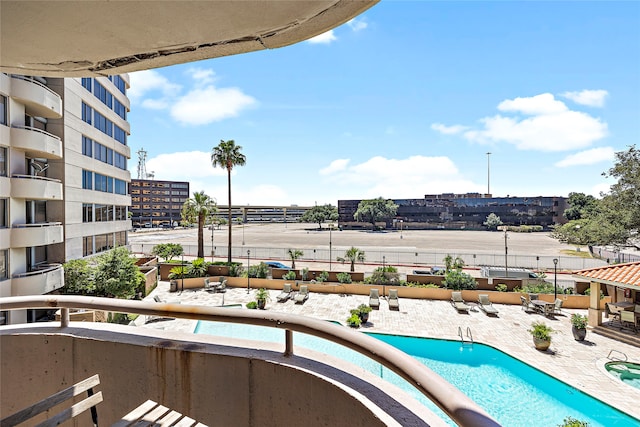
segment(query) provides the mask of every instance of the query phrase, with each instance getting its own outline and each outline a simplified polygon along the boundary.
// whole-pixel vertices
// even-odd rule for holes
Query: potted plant
[[[255,294],[257,305],[259,309],[264,309],[266,304],[266,300],[270,300],[270,296],[268,292],[265,288],[261,288],[257,290]]]
[[[356,313],[352,313],[356,310],[352,310],[352,312],[351,316],[347,319],[347,324],[351,327],[355,328],[359,328],[362,322],[358,314]]]
[[[553,329],[542,322],[532,322],[532,328],[528,330],[532,334],[534,344],[537,350],[545,351],[549,348],[551,341],[551,334],[554,332]]]
[[[364,304],[360,304],[355,311],[357,311],[358,316],[360,317],[361,321],[363,324],[368,322],[369,314],[372,310],[372,308],[368,305]]]
[[[588,320],[587,316],[582,315],[577,313],[572,314],[570,319],[572,326],[572,333],[576,341],[582,341],[586,338],[587,328],[586,330]]]

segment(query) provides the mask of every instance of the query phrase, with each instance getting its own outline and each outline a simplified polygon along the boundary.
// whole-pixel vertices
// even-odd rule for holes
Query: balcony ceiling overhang
[[[0,70],[9,73],[62,77],[111,75],[248,52],[283,47],[314,37],[346,22],[374,5],[380,0],[340,0],[286,1],[274,0],[252,1],[110,1],[106,0],[50,2],[1,0],[0,5]]]

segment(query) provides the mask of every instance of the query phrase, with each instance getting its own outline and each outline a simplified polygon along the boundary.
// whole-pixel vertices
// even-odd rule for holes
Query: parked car
[[[273,261],[268,261],[264,263],[269,267],[272,268],[287,269],[291,270],[292,268],[282,263]]]

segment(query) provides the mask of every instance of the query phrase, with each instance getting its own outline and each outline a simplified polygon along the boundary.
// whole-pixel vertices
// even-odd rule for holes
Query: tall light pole
[[[330,267],[329,271],[331,271],[332,265],[332,235],[333,223],[329,224],[330,237],[329,244],[329,261]]]
[[[250,276],[249,272],[250,264],[250,250],[247,250],[247,294],[249,294],[250,290]]]
[[[211,258],[212,264],[214,261],[214,225],[212,221],[211,223]]]
[[[508,237],[507,230],[505,227],[504,241],[505,239],[505,277],[508,278],[508,248],[507,241]]]
[[[490,191],[490,156],[492,153],[490,152],[488,152],[486,153],[487,157],[487,194],[491,194]]]
[[[242,245],[245,245],[245,222],[243,218],[242,225]]]
[[[554,301],[557,297],[557,272],[558,258],[554,258],[553,260],[554,266]]]
[[[401,219],[399,220],[400,224],[400,239],[403,239],[402,231],[403,229],[403,220]]]

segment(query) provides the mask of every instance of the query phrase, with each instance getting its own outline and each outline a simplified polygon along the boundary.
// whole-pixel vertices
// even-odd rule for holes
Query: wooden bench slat
[[[157,420],[162,418],[166,413],[170,411],[170,409],[162,405],[158,405],[158,406],[144,415],[142,419],[146,421],[151,421],[156,422]]]
[[[152,400],[147,400],[139,406],[135,408],[130,412],[122,417],[122,418],[111,426],[114,427],[125,427],[129,426],[133,423],[141,418],[148,412],[154,409],[158,404]]]
[[[181,413],[175,411],[171,411],[163,418],[160,420],[158,422],[159,427],[170,427],[174,425],[174,423],[182,417]]]
[[[41,413],[46,411],[59,404],[95,386],[99,385],[99,375],[95,375],[69,387],[46,398],[5,418],[0,421],[0,427],[11,427],[19,424]]]
[[[193,419],[186,416],[185,417],[181,419],[178,423],[174,424],[174,427],[191,427],[195,425],[196,421]]]
[[[37,427],[54,427],[71,418],[75,417],[101,402],[103,401],[102,392],[99,392],[81,401],[76,404],[37,425]]]

